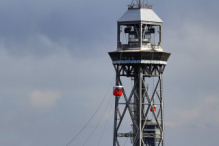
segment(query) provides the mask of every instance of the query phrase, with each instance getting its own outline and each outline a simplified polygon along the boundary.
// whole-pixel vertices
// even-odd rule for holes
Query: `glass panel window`
[[[136,39],[136,34],[134,33],[129,33],[129,38],[132,39]]]
[[[135,35],[129,35],[130,40],[131,39],[134,39],[135,37]]]
[[[144,39],[150,39],[151,38],[151,34],[149,33],[145,33]]]

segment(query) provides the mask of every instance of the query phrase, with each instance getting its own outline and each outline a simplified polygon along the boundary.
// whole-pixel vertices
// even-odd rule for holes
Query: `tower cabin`
[[[140,8],[135,5],[130,5],[129,4],[128,9],[125,13],[117,22],[117,50],[151,50],[162,51],[161,43],[162,27],[162,21],[156,14],[152,9],[151,6],[145,5]]]
[[[168,59],[171,54],[163,51],[162,44],[162,21],[152,9],[152,5],[140,5],[142,6],[134,5],[128,5],[128,9],[125,13],[117,22],[117,50],[109,53],[114,65],[119,64],[155,64],[166,65]],[[149,75],[150,76],[153,74]]]

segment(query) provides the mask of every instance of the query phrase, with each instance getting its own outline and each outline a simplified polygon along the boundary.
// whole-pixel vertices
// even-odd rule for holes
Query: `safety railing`
[[[131,50],[129,49],[137,50],[141,47],[140,46],[139,44],[119,44],[118,47],[119,48],[122,50]],[[162,49],[161,45],[146,44],[142,44],[142,48],[153,49],[155,50]]]
[[[139,48],[141,46],[138,44],[119,44],[118,47],[119,48],[123,50],[128,50],[132,48]]]
[[[134,9],[143,8],[152,9],[152,6],[154,5],[146,5],[148,4],[142,5],[141,3],[140,8],[138,4],[130,4],[132,5],[128,5],[129,10],[130,9]]]

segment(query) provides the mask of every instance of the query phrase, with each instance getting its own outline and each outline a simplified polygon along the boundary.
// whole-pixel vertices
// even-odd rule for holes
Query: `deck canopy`
[[[141,8],[131,7],[129,6],[128,10],[125,13],[117,22],[117,50],[153,50],[162,51],[162,45],[161,47],[162,39],[161,41],[162,31],[162,22],[163,22],[158,16],[151,8],[147,8],[145,7]]]

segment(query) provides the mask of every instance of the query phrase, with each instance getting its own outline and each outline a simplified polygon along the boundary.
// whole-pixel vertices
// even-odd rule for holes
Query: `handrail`
[[[140,48],[140,45],[138,44],[119,44],[118,47],[119,48],[123,50],[126,50],[130,48]],[[150,48],[155,50],[156,49],[161,49],[161,45],[158,45],[148,44],[146,45],[142,45],[143,48]]]
[[[139,5],[135,4],[130,4],[132,5],[128,5],[128,9],[138,9],[139,7]],[[146,4],[147,5],[140,5],[140,8],[152,9],[152,6],[154,5],[150,5]]]

